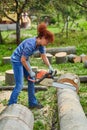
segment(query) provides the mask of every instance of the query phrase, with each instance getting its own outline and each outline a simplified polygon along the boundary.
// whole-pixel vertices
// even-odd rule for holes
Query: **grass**
[[[87,32],[86,27],[87,29],[87,25],[85,22],[81,21],[80,25],[82,29],[83,28],[85,29],[82,31],[75,30],[75,32],[69,30],[69,38],[67,39],[65,35],[65,33],[60,33],[60,29],[57,28],[59,27],[53,26],[49,26],[49,30],[50,30],[55,33],[55,40],[54,44],[47,46],[50,47],[57,47],[72,46],[76,46],[76,49],[77,55],[86,54],[87,54]],[[42,114],[40,110],[34,110],[32,111],[34,114],[35,119],[34,130],[49,130],[50,128],[49,119],[53,116],[50,116],[52,109],[53,111],[56,105],[57,105],[56,96],[56,92],[54,88],[49,88],[48,91],[44,92],[38,92],[37,91],[36,96],[40,101],[46,108],[49,106],[50,106],[48,114],[46,113],[44,114],[43,112]],[[6,32],[2,32],[3,37],[4,39],[4,43],[2,44],[0,44],[0,73],[2,73],[4,74],[6,70],[10,69],[13,67],[9,64],[7,65],[3,65],[2,62],[2,57],[5,56],[11,56],[12,53],[17,46],[14,43],[14,38],[13,41],[10,37],[10,35],[15,35],[15,31],[8,31]],[[83,67],[83,63],[72,63],[68,62],[64,64],[56,64],[55,59],[55,57],[52,62],[52,64],[53,68],[57,69],[60,71],[68,72],[76,74],[80,76],[81,75],[87,75],[87,69]],[[82,83],[80,84],[79,93],[80,101],[82,105],[84,112],[87,113],[87,83]],[[21,34],[22,38],[21,40],[26,39],[24,38],[35,36],[37,33],[35,27],[32,28],[34,29],[26,30],[21,30]],[[19,96],[18,101],[18,103],[20,103],[26,106],[28,106],[27,92],[24,92],[22,91]],[[31,60],[31,62],[32,66],[36,66],[38,62],[38,67],[47,69],[47,68],[43,63],[42,61],[36,58],[32,57]],[[7,105],[7,101],[5,100],[1,102],[5,105],[6,103]]]

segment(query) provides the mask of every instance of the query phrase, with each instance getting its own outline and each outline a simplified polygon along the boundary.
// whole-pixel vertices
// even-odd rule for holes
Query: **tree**
[[[62,33],[63,32],[65,28],[66,34],[67,39],[68,37],[68,32],[69,26],[69,22],[72,18],[73,20],[77,17],[78,11],[79,13],[77,6],[76,8],[76,4],[71,0],[63,0],[59,1],[61,0],[54,1],[56,0],[51,0],[52,5],[53,4],[56,11],[58,15],[60,14],[63,20],[64,25],[62,29]]]
[[[30,15],[35,15],[37,18],[37,25],[40,21],[41,15],[42,17],[44,13],[45,14],[47,10],[47,8],[46,8],[50,1],[51,0],[32,0],[31,4],[30,5],[29,12],[30,10]]]
[[[31,0],[2,0],[0,3],[0,13],[2,14],[9,19],[15,23],[16,23],[16,40],[17,46],[20,42],[20,20],[21,14],[27,6],[30,1]],[[17,19],[15,21],[14,18],[10,17],[9,14],[10,13],[12,12],[15,13],[17,15]]]

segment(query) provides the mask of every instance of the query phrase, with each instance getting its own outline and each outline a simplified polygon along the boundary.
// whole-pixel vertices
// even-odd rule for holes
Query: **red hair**
[[[47,25],[44,23],[42,23],[38,25],[37,29],[38,33],[38,37],[41,37],[39,38],[45,37],[45,39],[46,39],[50,42],[52,43],[54,40],[54,34],[51,32],[47,30]]]

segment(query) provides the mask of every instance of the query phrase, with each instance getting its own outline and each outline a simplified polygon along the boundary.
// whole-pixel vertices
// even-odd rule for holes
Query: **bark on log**
[[[74,63],[74,58],[77,56],[74,54],[70,54],[66,56],[68,57],[67,58],[69,62]]]
[[[22,105],[18,104],[14,104],[9,106],[5,109],[3,109],[5,110],[1,112],[0,117],[0,130],[33,130],[34,118],[32,112],[26,107]]]
[[[69,88],[65,89],[57,89],[58,91],[57,90],[58,104],[59,118],[60,126],[60,130],[86,130],[87,128],[87,120],[84,112],[80,103],[79,98],[76,92],[71,89],[67,89]],[[78,88],[80,83],[78,76],[75,75],[75,76],[71,74],[72,75],[68,74],[64,74],[66,75],[62,75],[59,79],[59,81],[63,81],[65,83],[74,84],[72,83],[77,84]],[[62,79],[65,78],[64,80]]]
[[[59,89],[57,94],[58,96],[58,106],[59,116],[60,126],[60,130],[87,130],[87,119],[84,112],[79,100],[79,98],[75,91],[74,91],[70,89]]]
[[[74,46],[68,46],[66,47],[53,48],[47,48],[46,52],[48,53],[52,53],[50,54],[55,55],[57,53],[62,52],[66,52],[68,54],[76,54],[76,47]]]
[[[54,48],[48,48],[47,47],[46,52],[51,54],[54,55],[57,53],[62,52],[66,52],[68,54],[76,54],[76,47],[74,46],[68,46],[66,47],[60,47],[56,48],[58,47]],[[39,57],[40,55],[40,53],[38,52],[34,54],[35,57]]]
[[[79,76],[81,84],[82,83],[87,83],[87,76],[86,75],[84,76]]]
[[[2,60],[2,64],[9,64],[10,62],[10,57],[3,57]]]
[[[61,53],[57,53],[55,54],[56,62],[57,64],[66,63],[67,61],[67,56],[66,58],[67,54],[66,52],[59,52]]]
[[[50,63],[52,63],[52,59],[53,55],[49,53],[46,53],[46,55]]]
[[[13,70],[7,70],[5,73],[5,83],[9,85],[14,85],[15,83],[14,79],[14,75]]]

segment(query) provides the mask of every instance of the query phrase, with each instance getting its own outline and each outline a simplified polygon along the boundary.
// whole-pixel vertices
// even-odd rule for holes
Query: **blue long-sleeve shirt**
[[[29,38],[20,43],[20,44],[14,51],[11,57],[11,61],[16,62],[20,62],[21,61],[21,57],[24,56],[26,57],[26,60],[28,60],[29,56],[33,55],[36,51],[38,51],[42,54],[44,54],[46,52],[45,47],[40,45],[41,46],[36,47],[36,37],[32,38]]]

